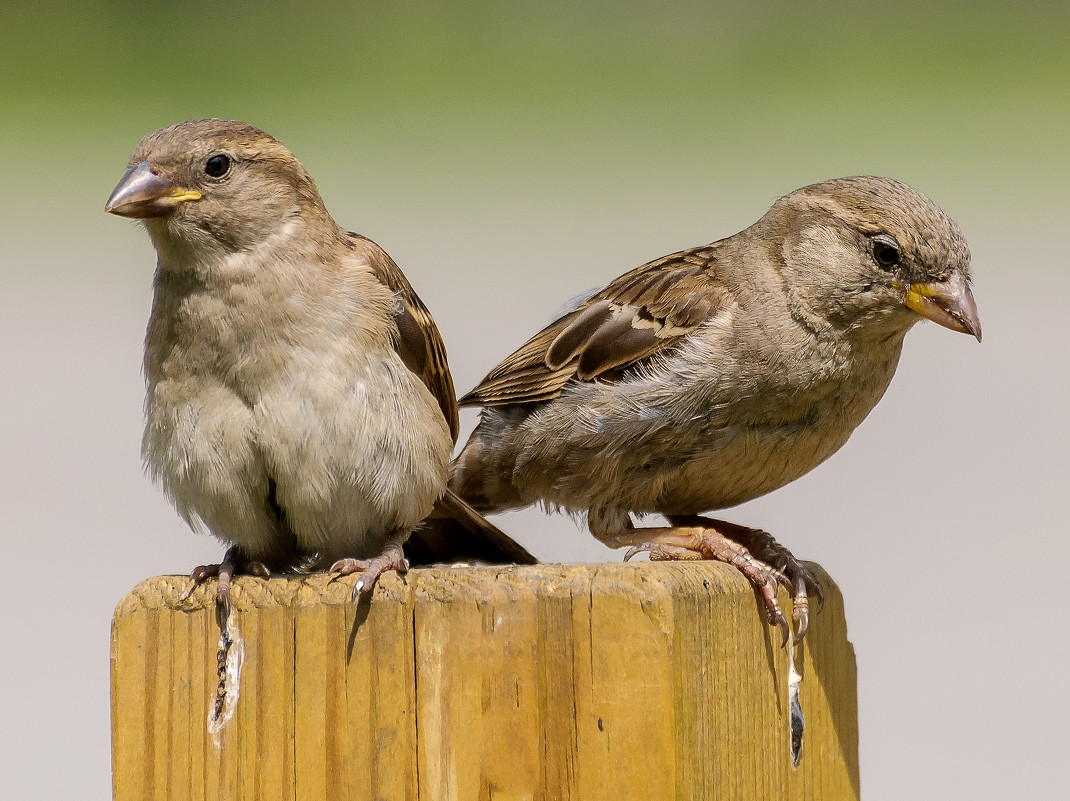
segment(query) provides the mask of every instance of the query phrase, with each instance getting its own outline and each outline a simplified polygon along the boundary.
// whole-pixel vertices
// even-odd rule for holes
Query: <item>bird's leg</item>
[[[408,531],[395,531],[390,536],[380,555],[367,560],[348,558],[339,559],[329,568],[329,572],[347,575],[360,571],[361,575],[354,586],[352,597],[354,601],[359,593],[372,590],[379,577],[385,572],[391,570],[402,573],[409,569],[409,564],[404,555],[403,546],[409,535]]]
[[[232,546],[227,550],[221,563],[197,566],[189,575],[194,583],[194,588],[210,578],[218,577],[216,598],[221,610],[221,619],[225,621],[230,618],[231,606],[230,590],[234,574],[244,573],[266,578],[271,574],[264,563],[246,558],[238,546]]]

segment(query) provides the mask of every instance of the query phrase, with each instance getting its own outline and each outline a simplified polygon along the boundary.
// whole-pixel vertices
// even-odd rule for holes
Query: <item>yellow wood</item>
[[[731,567],[707,562],[516,567],[442,567],[383,577],[371,600],[349,601],[354,577],[238,578],[233,599],[246,653],[237,712],[215,746],[206,725],[217,681],[214,583],[191,591],[189,579],[163,576],[141,583],[118,606],[113,623],[112,676],[114,794],[117,801],[165,798],[170,801],[375,799],[436,801],[736,799],[858,799],[859,793],[855,664],[837,588],[817,567],[827,598],[797,654],[806,727],[801,765],[793,770],[789,752],[786,654],[748,584]]]

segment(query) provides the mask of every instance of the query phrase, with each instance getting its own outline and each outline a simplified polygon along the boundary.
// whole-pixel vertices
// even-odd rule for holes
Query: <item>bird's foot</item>
[[[214,577],[218,579],[216,598],[223,626],[229,618],[231,610],[231,589],[233,576],[243,573],[265,578],[271,573],[264,563],[246,558],[237,546],[233,546],[227,550],[221,563],[197,566],[191,573],[190,577],[194,583],[186,597],[188,598],[195,588],[208,579]]]
[[[649,540],[635,544],[625,555],[626,561],[641,552],[648,552],[651,561],[668,561],[710,559],[731,564],[745,576],[760,593],[765,606],[769,623],[781,629],[785,643],[788,638],[788,624],[777,599],[777,587],[785,579],[776,569],[754,558],[744,547],[713,530],[702,527],[674,527],[663,529],[649,529],[644,532],[654,534]]]
[[[818,600],[818,613],[823,607],[824,601],[823,590],[811,573],[791,552],[767,532],[723,521],[706,518],[696,518],[703,524],[717,529],[725,536],[744,546],[754,558],[772,567],[781,574],[784,586],[793,594],[793,620],[796,632],[796,639],[801,639],[807,630],[809,617],[809,595]]]
[[[353,588],[352,597],[354,601],[361,592],[369,592],[373,589],[378,579],[383,573],[391,570],[401,573],[407,572],[409,568],[409,561],[405,558],[401,543],[389,543],[381,554],[371,559],[363,560],[352,558],[344,558],[337,561],[329,568],[329,572],[347,575],[358,572],[362,573]]]
[[[696,516],[684,517],[669,517],[672,527],[635,530],[633,542],[640,540],[625,554],[626,561],[639,552],[649,552],[651,561],[711,559],[733,565],[751,582],[760,594],[770,623],[780,628],[786,644],[788,640],[789,626],[777,599],[778,586],[783,585],[793,594],[792,618],[796,641],[801,640],[807,630],[809,622],[809,593],[814,594],[823,603],[823,596],[820,587],[803,565],[785,548],[766,532],[729,523]]]

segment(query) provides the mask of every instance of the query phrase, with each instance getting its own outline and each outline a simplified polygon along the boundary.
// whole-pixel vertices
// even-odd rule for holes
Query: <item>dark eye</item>
[[[231,165],[231,161],[229,157],[223,154],[217,154],[210,157],[205,163],[204,170],[207,175],[214,178],[219,178],[225,175],[229,170]]]
[[[900,255],[899,247],[895,240],[889,236],[881,234],[872,238],[872,253],[875,260],[879,266],[886,269],[894,267],[899,263]]]

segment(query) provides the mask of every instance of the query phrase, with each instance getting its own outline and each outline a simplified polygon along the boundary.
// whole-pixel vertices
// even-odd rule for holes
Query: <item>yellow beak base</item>
[[[199,200],[202,196],[200,192],[183,188],[172,181],[153,172],[147,161],[142,161],[128,170],[113,191],[106,204],[105,211],[120,216],[139,219],[167,216],[181,203]]]
[[[962,275],[955,273],[946,281],[926,283],[915,283],[910,286],[905,299],[905,305],[918,314],[954,331],[972,334],[980,343],[981,339],[981,327],[975,301],[968,283]]]

